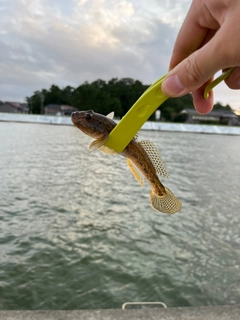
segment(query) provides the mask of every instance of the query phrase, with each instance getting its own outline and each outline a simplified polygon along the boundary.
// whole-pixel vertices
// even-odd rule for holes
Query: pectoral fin
[[[107,154],[119,154],[114,150],[112,149],[107,147],[107,146],[104,145],[99,148],[102,152],[103,152]]]
[[[95,140],[89,145],[89,149],[88,147],[89,152],[91,152],[100,148],[104,145],[108,138],[108,136],[104,136],[103,138]]]
[[[144,183],[144,177],[142,173],[140,171],[130,159],[126,159],[128,166],[131,171],[136,179],[140,184],[142,187]]]

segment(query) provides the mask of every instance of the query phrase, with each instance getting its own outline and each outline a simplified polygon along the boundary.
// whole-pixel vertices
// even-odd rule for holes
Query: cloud
[[[23,100],[37,90],[49,88],[53,83],[61,87],[71,85],[75,87],[86,81],[92,81],[100,78],[106,80],[116,77],[129,77],[140,80],[144,83],[150,84],[160,77],[167,71],[172,49],[177,32],[185,16],[191,1],[187,0],[176,1],[172,0],[161,2],[157,0],[115,0],[16,0],[6,1],[2,0],[0,4],[0,11],[1,15],[0,26],[0,100]]]
[[[10,2],[4,1],[0,10],[4,13],[0,23],[1,30],[0,39],[1,50],[0,55],[0,99],[4,100],[16,97],[23,99],[34,91],[55,84],[62,86],[70,84],[76,86],[85,81],[90,81],[100,78],[107,80],[113,77],[131,77],[139,79],[146,83],[150,83],[166,72],[172,44],[176,31],[174,27],[162,21],[154,11],[155,1],[150,1],[146,8],[146,2],[98,0],[67,1],[27,0],[14,0]]]

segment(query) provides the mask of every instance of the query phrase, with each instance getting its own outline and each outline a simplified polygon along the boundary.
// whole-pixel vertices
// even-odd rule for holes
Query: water
[[[92,140],[72,126],[62,126],[10,123],[0,123],[0,309],[77,309],[120,308],[125,301],[163,301],[170,307],[233,304],[240,303],[240,205],[239,179],[240,137],[193,134],[187,133],[141,132],[140,137],[154,142],[159,149],[170,174],[170,179],[162,180],[184,204],[181,212],[171,216],[152,210],[149,200],[150,187],[147,183],[141,188],[128,169],[124,158],[96,152],[89,155],[86,149]]]

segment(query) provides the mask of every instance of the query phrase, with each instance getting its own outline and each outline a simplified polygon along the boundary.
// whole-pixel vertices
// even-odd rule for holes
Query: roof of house
[[[44,108],[53,109],[60,110],[61,105],[55,104],[49,104],[43,107],[46,107]]]
[[[65,105],[61,105],[61,110],[76,110],[78,109],[72,106],[66,105]]]
[[[70,110],[77,110],[75,107],[67,105],[51,104],[49,104],[44,107],[50,109],[63,110],[61,111]]]
[[[6,101],[5,104],[9,104],[14,107],[20,109],[22,109],[22,105],[21,104],[16,102],[12,102]]]

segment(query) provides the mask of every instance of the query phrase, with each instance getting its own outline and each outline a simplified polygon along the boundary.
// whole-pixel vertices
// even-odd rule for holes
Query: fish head
[[[89,136],[95,139],[100,139],[107,136],[111,131],[114,128],[115,124],[112,120],[103,115],[96,113],[92,110],[88,110],[86,111],[76,111],[71,114],[71,119],[73,124],[84,133]]]

